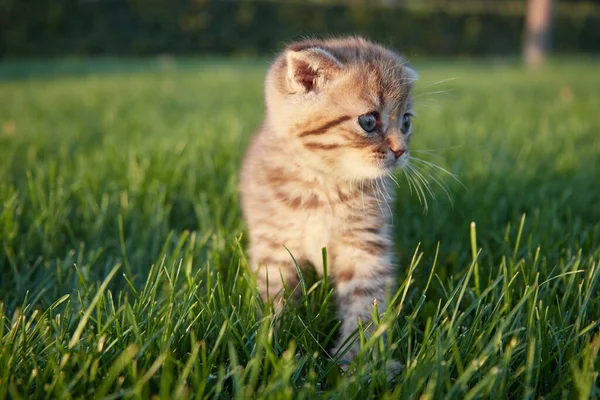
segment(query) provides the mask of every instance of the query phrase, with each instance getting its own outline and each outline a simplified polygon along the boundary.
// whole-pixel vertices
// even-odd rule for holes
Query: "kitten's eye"
[[[363,130],[364,130],[368,133],[371,133],[375,131],[377,127],[378,123],[377,114],[375,113],[370,113],[363,115],[359,116],[358,120],[359,124]]]
[[[401,130],[403,134],[407,134],[410,130],[411,126],[411,119],[412,115],[409,113],[405,113],[402,118]]]

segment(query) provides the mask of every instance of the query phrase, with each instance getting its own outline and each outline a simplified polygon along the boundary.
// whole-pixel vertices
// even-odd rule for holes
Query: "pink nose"
[[[401,148],[397,150],[395,150],[392,148],[389,149],[394,153],[396,159],[400,158],[405,152],[405,150]]]

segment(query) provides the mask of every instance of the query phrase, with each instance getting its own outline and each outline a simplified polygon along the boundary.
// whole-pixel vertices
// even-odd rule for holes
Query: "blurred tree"
[[[552,11],[554,0],[528,0],[523,52],[523,57],[526,65],[534,68],[543,64],[550,44],[550,35],[552,24]]]

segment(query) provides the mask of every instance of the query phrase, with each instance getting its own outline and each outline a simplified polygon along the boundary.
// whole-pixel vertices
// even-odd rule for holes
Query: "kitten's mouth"
[[[385,162],[386,167],[390,169],[400,169],[405,167],[408,163],[409,160],[408,151],[401,156],[397,158],[395,158]]]

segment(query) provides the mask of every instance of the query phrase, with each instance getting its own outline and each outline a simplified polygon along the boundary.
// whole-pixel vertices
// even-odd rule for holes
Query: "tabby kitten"
[[[391,188],[389,182],[391,169],[407,165],[413,113],[411,91],[416,75],[396,53],[361,38],[352,37],[332,40],[308,40],[291,44],[278,56],[268,72],[265,83],[266,113],[263,124],[251,143],[244,161],[241,177],[242,207],[250,238],[250,262],[263,297],[280,299],[284,284],[293,289],[300,281],[288,248],[300,267],[311,265],[322,275],[322,248],[327,247],[328,272],[334,285],[338,307],[342,320],[340,345],[357,329],[360,318],[365,326],[370,320],[375,300],[380,311],[385,309],[386,291],[394,290],[394,270],[392,262],[392,243],[389,237],[390,211],[386,204]],[[356,340],[343,358],[352,359],[358,354],[359,344]]]

